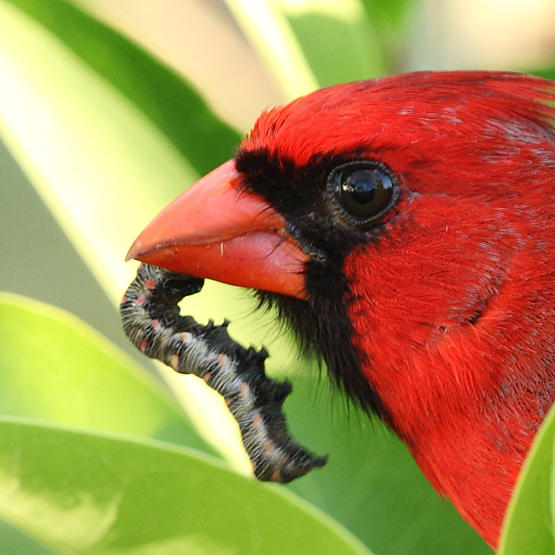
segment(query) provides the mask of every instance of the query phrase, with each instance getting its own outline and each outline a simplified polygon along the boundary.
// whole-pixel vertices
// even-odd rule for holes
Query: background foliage
[[[310,360],[297,360],[294,345],[265,318],[251,316],[253,304],[242,290],[211,283],[184,308],[201,320],[231,318],[231,334],[245,344],[268,345],[270,374],[293,381],[295,390],[284,406],[294,435],[313,450],[331,455],[327,466],[286,487],[254,483],[234,425],[220,400],[194,378],[178,377],[132,353],[121,332],[114,307],[137,266],[121,262],[129,244],[154,214],[199,176],[229,158],[250,120],[232,110],[241,99],[215,111],[218,102],[261,81],[248,76],[248,60],[262,71],[268,83],[266,103],[282,102],[323,85],[420,68],[414,40],[433,1],[249,1],[204,2],[205,10],[224,21],[247,53],[223,91],[191,74],[184,78],[171,55],[163,63],[149,48],[129,38],[134,27],[121,24],[103,1],[0,0],[0,136],[10,152],[0,150],[3,240],[0,246],[4,268],[0,286],[68,309],[98,327],[111,342],[74,317],[52,307],[8,293],[0,298],[0,544],[3,552],[186,553],[302,552],[467,554],[491,551],[448,504],[436,495],[401,444],[377,422],[369,422],[330,390]],[[540,553],[552,545],[553,500],[550,495],[553,425],[547,428],[512,508],[503,553]],[[195,59],[208,50],[224,56],[228,45],[207,25],[183,57]],[[539,56],[526,67],[504,63],[504,69],[538,69],[549,74],[552,60]],[[181,20],[182,34],[194,33],[195,21]],[[156,24],[153,12],[137,41]],[[245,112],[266,107],[252,102]],[[170,0],[154,9],[171,9]],[[140,2],[129,13],[140,14]]]

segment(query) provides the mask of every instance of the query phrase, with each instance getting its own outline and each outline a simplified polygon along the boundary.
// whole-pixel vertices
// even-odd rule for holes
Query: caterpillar
[[[263,347],[259,352],[252,347],[245,348],[231,338],[227,331],[228,321],[216,326],[211,320],[207,325],[198,324],[192,316],[181,316],[178,303],[185,297],[199,292],[203,286],[203,279],[177,273],[143,263],[121,301],[120,314],[124,331],[133,344],[148,357],[161,361],[179,373],[197,375],[224,398],[230,412],[238,423],[244,447],[250,459],[255,477],[260,480],[286,483],[326,463],[327,457],[313,455],[300,446],[290,437],[282,409],[283,402],[293,389],[289,382],[278,383],[265,375],[264,363],[269,354]]]

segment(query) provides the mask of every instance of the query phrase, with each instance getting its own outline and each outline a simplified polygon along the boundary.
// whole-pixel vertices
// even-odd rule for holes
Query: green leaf
[[[403,65],[403,49],[405,45],[403,41],[408,25],[412,21],[409,15],[414,12],[419,0],[360,0],[366,12],[368,20],[377,35],[384,62],[388,73],[397,73],[406,69]]]
[[[153,122],[183,156],[198,174],[204,174],[232,155],[239,139],[238,133],[216,118],[199,94],[179,76],[123,36],[89,16],[66,0],[7,0],[50,31],[89,67],[103,77]]]
[[[197,176],[192,167],[142,112],[101,75],[96,72],[63,43],[40,24],[4,0],[0,0],[0,109],[0,130],[7,144],[41,196],[94,274],[114,301],[120,297],[133,272],[131,265],[126,269],[122,261],[126,250],[139,230],[167,200],[168,193],[175,195]],[[77,19],[67,25],[83,32],[82,40],[97,44],[94,35],[88,35]],[[115,58],[118,53],[107,48],[103,54]]]
[[[282,12],[280,3],[270,0],[260,0],[255,3],[245,0],[225,0],[229,9],[233,14],[244,35],[250,40],[251,44],[261,57],[276,79],[288,99],[292,99],[318,88],[318,83],[314,74],[302,52],[302,48]]]
[[[177,403],[166,390],[127,356],[86,324],[67,313],[53,307],[14,295],[0,294],[0,414],[33,418],[69,426],[134,435],[179,443],[214,453],[209,446],[198,434]]]
[[[555,552],[555,520],[553,516],[555,477],[555,405],[550,411],[535,438],[531,449],[523,466],[511,501],[506,515],[498,552],[501,555],[548,555]]]
[[[343,82],[374,77],[385,73],[377,36],[365,15],[359,0],[348,0],[340,3],[331,1],[311,0],[292,2],[285,0],[261,0],[255,4],[246,0],[225,0],[242,30],[265,61],[288,98],[292,99],[320,87]]]
[[[0,132],[37,189],[97,278],[114,300],[131,274],[122,270],[124,254],[137,233],[153,215],[201,174],[211,169],[232,155],[240,136],[212,114],[197,93],[180,78],[131,42],[64,0],[0,0],[0,79],[3,84],[0,93]]]
[[[543,78],[555,81],[555,67],[551,67],[549,68],[545,68],[537,69],[529,71],[530,74],[536,75]]]
[[[386,71],[377,34],[367,18],[358,0],[350,0],[345,2],[328,2],[312,1],[299,4],[284,2],[284,13],[320,86],[327,86],[352,81],[372,78],[384,75]]]
[[[0,546],[4,553],[32,555],[53,555],[55,552],[42,545],[19,529],[0,519]]]
[[[373,22],[375,26],[386,32],[399,31],[405,24],[408,12],[417,0],[360,0],[368,15],[369,19]]]
[[[0,418],[0,515],[49,547],[59,551],[102,554],[115,553],[268,553],[329,553],[340,554],[369,553],[352,536],[323,515],[292,496],[234,473],[209,460],[186,450],[151,441],[138,442],[117,437],[82,433],[16,419]]]
[[[140,230],[174,197],[199,177],[194,167],[206,168],[196,155],[188,156],[188,143],[197,141],[208,152],[230,155],[230,138],[215,117],[202,108],[186,85],[122,37],[61,0],[49,2],[27,0],[20,2],[0,1],[0,134],[78,252],[114,303],[118,303],[137,266],[124,263],[125,253]],[[165,368],[163,374],[204,436],[228,457],[247,468],[235,425],[228,413],[224,402],[197,380],[180,377]],[[194,301],[202,307],[201,314],[214,315],[224,305],[229,307],[230,287],[211,286],[212,293]],[[189,134],[189,142],[176,149],[181,140],[175,133],[178,128]],[[191,115],[200,109],[203,115],[199,122]],[[162,125],[163,121],[175,128],[172,132]],[[135,83],[140,98],[132,96]],[[57,16],[65,22],[58,29]],[[125,60],[125,68],[119,65],[119,59]],[[207,117],[212,123],[203,127]]]

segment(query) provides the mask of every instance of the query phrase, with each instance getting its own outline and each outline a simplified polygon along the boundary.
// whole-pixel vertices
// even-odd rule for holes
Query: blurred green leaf
[[[368,20],[378,38],[379,47],[382,53],[385,65],[389,74],[393,73],[397,73],[401,70],[403,53],[402,50],[404,44],[402,39],[405,35],[410,13],[420,1],[418,0],[360,0],[366,12]]]
[[[418,0],[360,0],[365,10],[375,26],[385,27],[389,30],[399,29],[404,25],[407,13],[411,7]]]
[[[555,526],[552,514],[553,508],[553,495],[555,480],[555,405],[549,413],[537,434],[519,477],[515,491],[507,512],[498,551],[499,555],[548,555],[555,552]]]
[[[342,554],[369,553],[358,541],[322,514],[292,496],[238,475],[186,450],[151,441],[132,441],[117,437],[75,432],[24,420],[0,418],[0,514],[47,546],[61,551],[102,554],[113,553],[200,553],[327,553]]]
[[[312,91],[319,87],[354,80],[374,77],[384,73],[384,67],[377,36],[365,15],[359,0],[349,0],[342,2],[311,0],[292,2],[285,0],[262,0],[255,4],[246,0],[226,0],[227,5],[235,16],[242,30],[265,61],[289,99]]]
[[[13,554],[36,555],[54,555],[54,551],[39,543],[33,538],[23,532],[23,531],[0,519],[0,545],[3,553]]]
[[[204,174],[232,155],[240,137],[238,133],[215,117],[199,94],[180,77],[136,45],[115,31],[91,17],[66,0],[6,0],[24,12],[51,32],[88,66],[103,77],[148,117],[173,144],[198,174]]]
[[[306,2],[302,4],[285,3],[284,13],[320,86],[327,86],[352,81],[377,77],[386,73],[378,37],[357,0],[350,0],[346,2]]]
[[[114,301],[120,297],[133,272],[131,265],[126,268],[123,262],[126,250],[140,229],[168,200],[168,196],[175,196],[198,176],[190,164],[142,112],[99,73],[95,71],[47,29],[5,0],[0,1],[0,130],[5,141],[41,196],[94,274]],[[78,19],[66,24],[85,42],[97,43]],[[102,53],[109,58],[117,58],[119,53],[106,46]]]
[[[149,437],[190,446],[211,453],[215,453],[196,431],[172,396],[122,352],[81,321],[67,313],[53,307],[14,295],[0,293],[0,414],[28,417],[70,426]]]
[[[283,14],[280,2],[272,0],[260,0],[255,3],[248,0],[224,0],[229,9],[233,14],[244,35],[248,38],[254,48],[264,61],[285,94],[286,98],[291,99],[309,92],[318,88],[318,82],[304,55],[298,40]]]
[[[56,6],[65,21],[63,28],[52,27],[64,37],[70,37],[72,48],[43,25],[41,18],[53,25],[42,2],[24,2],[27,14],[6,0],[0,1],[0,134],[87,265],[114,303],[119,301],[136,268],[134,264],[124,265],[125,253],[138,233],[159,210],[198,177],[189,159],[153,123],[152,113],[163,112],[174,127],[187,128],[190,137],[211,152],[228,152],[229,134],[219,135],[220,126],[212,114],[213,123],[207,130],[188,125],[186,113],[197,110],[196,96],[183,92],[187,87],[183,82],[176,90],[176,78],[160,66],[148,72],[145,65],[150,60],[113,31],[106,31],[101,24],[58,0],[47,6]],[[166,368],[163,373],[202,434],[238,465],[249,468],[238,437],[237,427],[230,417],[223,401],[196,379],[177,375]],[[202,307],[200,315],[218,316],[222,306],[234,306],[228,287],[212,286],[212,293],[190,303]],[[145,73],[150,76],[150,104],[143,98],[140,112],[138,104],[122,93],[119,84],[145,79]],[[124,68],[110,69],[120,57],[127,61]],[[171,99],[166,96],[166,86],[171,92]],[[134,77],[119,77],[120,72]]]
[[[530,73],[546,79],[553,80],[555,81],[555,67],[551,67],[553,68],[545,68],[528,71]]]

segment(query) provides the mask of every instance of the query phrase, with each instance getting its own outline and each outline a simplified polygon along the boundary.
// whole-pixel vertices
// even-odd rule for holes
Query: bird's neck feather
[[[541,355],[553,351],[553,315],[547,312],[553,308],[553,289],[546,286],[545,276],[554,273],[549,264],[549,249],[524,233],[502,236],[479,249],[470,249],[471,257],[461,260],[464,239],[455,240],[457,229],[451,230],[454,243],[450,243],[448,228],[438,240],[444,251],[436,250],[433,243],[403,243],[390,237],[352,253],[345,263],[346,278],[352,297],[348,310],[354,329],[353,340],[365,375],[390,418],[389,424],[406,443],[420,466],[435,488],[449,497],[469,522],[494,546],[497,540],[503,516],[521,465],[544,415],[553,402],[553,365]],[[435,265],[430,263],[430,256],[442,257]]]

